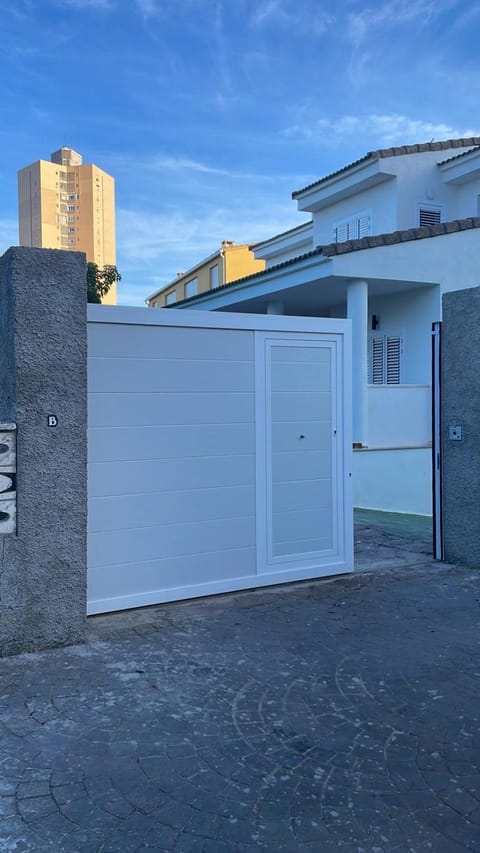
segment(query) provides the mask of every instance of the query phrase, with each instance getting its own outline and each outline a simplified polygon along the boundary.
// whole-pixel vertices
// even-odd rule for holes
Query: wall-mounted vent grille
[[[441,209],[437,208],[433,208],[419,207],[419,227],[428,226],[441,223]]]

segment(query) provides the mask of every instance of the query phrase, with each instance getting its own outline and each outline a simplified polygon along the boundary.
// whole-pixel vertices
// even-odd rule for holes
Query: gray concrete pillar
[[[86,454],[87,398],[86,358],[86,257],[80,253],[30,248],[10,248],[0,259],[0,421],[6,427],[16,425],[16,483],[16,524],[13,531],[0,523],[0,655],[36,650],[83,641],[85,636],[86,586],[87,461]]]
[[[480,287],[445,293],[443,297],[443,316],[441,334],[441,402],[443,527],[445,559],[449,562],[459,562],[479,569],[480,563]]]

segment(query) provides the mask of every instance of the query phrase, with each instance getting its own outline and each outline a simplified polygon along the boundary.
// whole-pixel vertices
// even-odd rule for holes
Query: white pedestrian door
[[[343,557],[343,536],[338,527],[344,523],[337,510],[344,479],[342,456],[337,454],[337,434],[340,396],[337,392],[337,340],[306,336],[300,341],[298,335],[257,335],[257,533],[258,537],[257,570],[261,574],[303,571],[323,566]]]

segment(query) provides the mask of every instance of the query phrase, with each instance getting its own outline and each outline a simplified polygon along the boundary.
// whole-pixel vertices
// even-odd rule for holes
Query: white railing
[[[368,412],[368,436],[367,447],[372,448],[392,448],[428,446],[431,442],[431,387],[427,385],[395,385],[369,385],[367,390]]]

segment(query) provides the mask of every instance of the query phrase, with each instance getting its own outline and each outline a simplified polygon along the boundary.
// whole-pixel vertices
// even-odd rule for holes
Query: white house
[[[265,259],[267,270],[176,304],[176,308],[350,318],[353,324],[354,428],[354,489],[356,506],[425,514],[431,514],[431,323],[441,319],[441,299],[443,292],[480,285],[480,136],[377,150],[292,194],[300,210],[311,215],[310,221],[255,246],[256,257]]]

